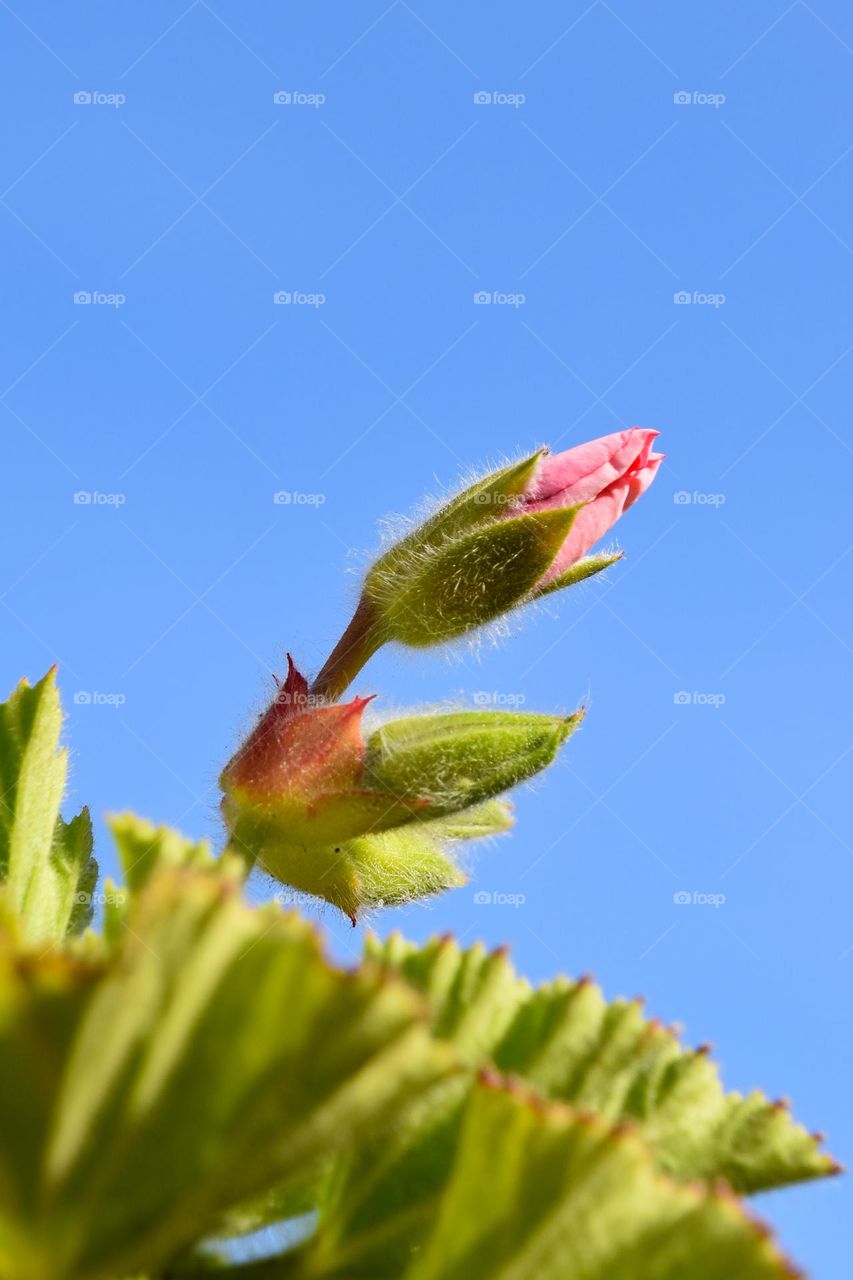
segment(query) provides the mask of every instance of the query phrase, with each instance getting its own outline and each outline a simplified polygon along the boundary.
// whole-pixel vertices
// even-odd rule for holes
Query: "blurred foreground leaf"
[[[273,907],[253,911],[240,902],[240,880],[220,872],[165,868],[155,876],[129,910],[121,942],[105,961],[88,965],[69,954],[22,957],[5,938],[0,953],[0,1275],[11,1280],[104,1280],[153,1268],[204,1235],[228,1207],[309,1171],[452,1069],[453,1053],[429,1039],[418,997],[376,971],[350,975],[328,967],[311,927]]]

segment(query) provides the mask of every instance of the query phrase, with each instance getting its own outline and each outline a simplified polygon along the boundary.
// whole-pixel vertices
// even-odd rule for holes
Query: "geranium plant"
[[[583,717],[475,710],[370,723],[369,698],[341,698],[381,643],[441,644],[614,564],[619,554],[593,548],[651,481],[660,463],[652,432],[634,428],[556,455],[542,450],[479,480],[386,550],[367,574],[353,621],[311,685],[291,661],[269,707],[221,773],[225,835],[221,852],[127,814],[111,820],[124,882],[98,884],[89,814],[61,817],[66,765],[55,671],[32,686],[23,681],[0,711],[0,1280],[182,1280],[214,1273],[240,1280],[561,1280],[774,1280],[797,1272],[742,1201],[753,1192],[834,1173],[838,1167],[781,1103],[724,1091],[707,1050],[686,1048],[636,1001],[608,1000],[592,982],[561,977],[535,990],[516,974],[504,950],[462,949],[448,936],[418,948],[399,937],[371,938],[355,972],[326,960],[315,925],[277,905],[248,906],[243,886],[254,868],[357,919],[388,904],[414,901],[464,882],[453,848],[512,825],[506,791],[548,766]],[[258,1261],[240,1262],[235,1240],[271,1226],[277,1246]]]

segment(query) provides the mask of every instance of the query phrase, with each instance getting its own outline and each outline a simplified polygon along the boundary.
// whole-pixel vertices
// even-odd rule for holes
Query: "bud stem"
[[[381,646],[383,639],[377,610],[371,601],[362,597],[350,622],[312,685],[310,692],[313,697],[336,701],[344,692],[358,673]]]

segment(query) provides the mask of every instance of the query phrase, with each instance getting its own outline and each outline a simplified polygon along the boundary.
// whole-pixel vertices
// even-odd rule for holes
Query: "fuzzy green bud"
[[[414,541],[380,559],[367,576],[363,594],[373,607],[383,637],[415,647],[425,647],[455,639],[505,614],[529,597],[545,574],[568,535],[578,510],[571,508],[494,519],[462,532],[422,543]]]
[[[407,717],[385,724],[365,739],[360,725],[368,698],[341,704],[312,704],[306,682],[290,661],[288,676],[276,697],[222,773],[223,811],[232,849],[298,890],[325,898],[354,918],[360,906],[411,900],[463,882],[445,846],[502,832],[512,823],[508,805],[495,797],[546,767],[582,717],[582,712],[566,718],[498,711],[478,711]]]
[[[401,805],[422,803],[424,817],[444,817],[482,802],[532,777],[551,763],[561,745],[582,721],[582,711],[567,717],[497,711],[474,711],[415,717],[395,721],[380,728],[368,740],[365,761],[365,780],[372,790],[381,791]]]

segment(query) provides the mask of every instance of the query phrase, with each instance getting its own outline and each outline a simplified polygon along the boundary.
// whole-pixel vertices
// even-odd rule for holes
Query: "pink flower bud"
[[[581,506],[564,542],[540,583],[544,587],[576,564],[650,485],[665,455],[652,452],[652,445],[659,432],[642,428],[632,428],[608,435],[556,454],[543,456],[513,514],[544,511]]]

